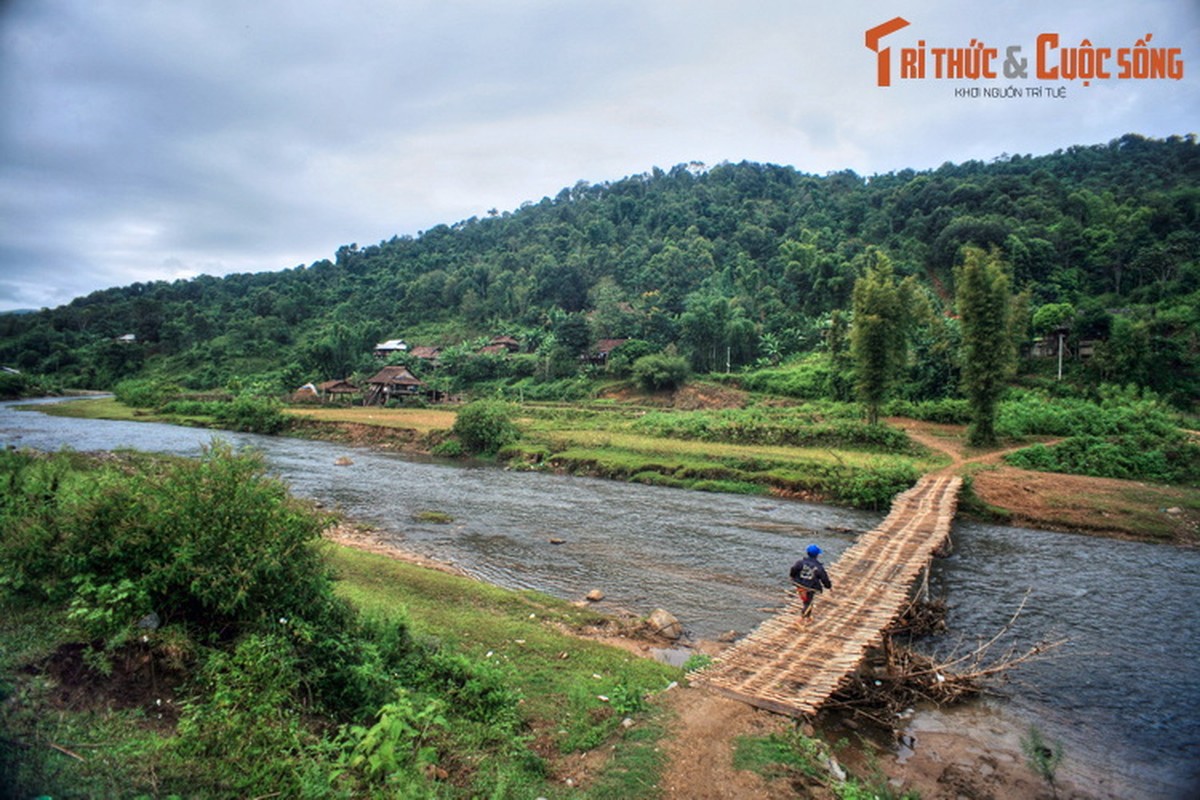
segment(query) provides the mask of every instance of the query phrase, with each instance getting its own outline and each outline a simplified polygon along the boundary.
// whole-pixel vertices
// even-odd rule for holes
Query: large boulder
[[[683,634],[682,626],[674,615],[660,608],[651,613],[647,620],[650,629],[656,634],[671,640],[678,640]]]

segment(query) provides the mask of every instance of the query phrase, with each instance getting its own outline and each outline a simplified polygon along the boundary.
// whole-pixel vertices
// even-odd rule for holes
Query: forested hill
[[[1073,336],[1104,338],[1116,331],[1136,348],[1124,363],[1108,360],[1109,379],[1136,381],[1178,394],[1195,376],[1200,279],[1200,152],[1195,135],[1156,140],[1129,134],[1115,141],[1037,156],[1021,155],[864,177],[848,171],[819,176],[765,164],[682,165],[599,185],[577,184],[539,202],[364,247],[343,245],[333,259],[278,272],[142,284],[96,292],[60,308],[32,314],[0,316],[0,365],[57,377],[66,383],[100,388],[134,374],[158,374],[201,389],[256,375],[284,388],[370,370],[373,343],[400,336],[413,345],[452,345],[478,336],[513,335],[526,353],[584,349],[598,338],[637,338],[655,350],[674,345],[699,371],[777,360],[820,347],[830,311],[849,308],[852,285],[876,247],[889,257],[899,275],[915,275],[945,312],[953,295],[953,267],[963,245],[998,248],[1019,290],[1029,290],[1031,315],[1041,307],[1068,304]],[[1165,377],[1142,356],[1165,353],[1181,374]],[[114,341],[134,333],[136,344]]]

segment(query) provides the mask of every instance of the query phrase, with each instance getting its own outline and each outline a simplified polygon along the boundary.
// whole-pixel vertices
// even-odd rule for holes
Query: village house
[[[408,344],[401,339],[394,339],[376,344],[374,350],[374,355],[378,358],[386,358],[396,353],[408,351]]]
[[[516,339],[506,336],[496,336],[491,339],[489,343],[478,351],[481,354],[506,354],[519,352],[520,348],[520,344]]]
[[[434,346],[414,346],[409,350],[409,354],[413,357],[427,363],[431,366],[436,367],[440,358],[441,348]]]
[[[319,383],[316,388],[322,400],[330,401],[335,400],[346,401],[350,401],[352,397],[360,392],[360,389],[353,383],[345,379],[337,379]]]
[[[416,378],[406,367],[400,366],[384,367],[380,372],[368,380],[369,387],[364,402],[369,405],[374,404],[382,405],[393,399],[402,399],[406,397],[418,397],[422,395],[426,386],[424,382]]]

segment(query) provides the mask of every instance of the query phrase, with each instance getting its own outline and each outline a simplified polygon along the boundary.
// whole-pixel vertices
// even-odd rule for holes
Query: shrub
[[[29,389],[31,384],[28,378],[23,374],[0,371],[0,399],[11,399],[23,397]]]
[[[1122,479],[1193,485],[1200,483],[1200,447],[1182,437],[1117,436],[1113,437],[1075,436],[1051,447],[1039,444],[1009,454],[1005,460],[1011,465],[1026,469]]]
[[[632,370],[635,379],[642,388],[649,391],[655,391],[677,388],[685,382],[690,373],[690,369],[687,360],[680,356],[673,356],[662,353],[640,357],[634,362]]]
[[[819,399],[829,397],[830,393],[832,371],[828,355],[818,354],[806,357],[798,363],[772,368],[757,370],[746,374],[742,381],[743,387],[749,391],[807,399]]]
[[[173,395],[178,393],[180,389],[177,385],[154,379],[129,379],[117,383],[112,390],[117,400],[126,405],[136,408],[157,408]]]
[[[394,701],[385,705],[379,710],[377,723],[370,728],[356,727],[351,729],[350,734],[356,741],[346,763],[349,768],[362,775],[368,784],[391,786],[397,796],[418,797],[432,794],[422,780],[423,768],[436,764],[438,751],[430,743],[436,731],[447,727],[447,721],[443,713],[444,703],[430,699],[419,709],[406,690],[400,688]]]
[[[434,446],[431,451],[432,455],[453,458],[461,457],[464,453],[463,444],[457,439],[450,438],[443,441]]]
[[[905,400],[893,400],[884,405],[884,415],[897,416],[929,422],[949,424],[965,424],[970,421],[971,412],[968,400],[953,398],[944,398],[935,400],[925,400],[917,402]]]
[[[891,464],[876,462],[865,469],[858,469],[845,476],[835,480],[831,489],[837,500],[859,508],[878,510],[887,508],[895,495],[913,486],[919,478],[917,470],[909,464]]]
[[[1036,726],[1030,726],[1027,735],[1021,737],[1020,745],[1030,767],[1047,782],[1054,796],[1058,797],[1055,784],[1057,770],[1063,756],[1063,746],[1057,742],[1052,744],[1045,741]]]
[[[317,740],[305,730],[295,699],[302,680],[293,648],[281,637],[253,635],[241,641],[231,653],[216,651],[209,656],[198,679],[199,695],[184,705],[178,728],[178,737],[171,743],[172,755],[190,761],[193,766],[186,774],[168,774],[167,778],[186,786],[188,793],[208,790],[219,796],[253,796],[269,785],[282,795],[296,796],[302,793],[306,772],[314,767],[312,755]],[[195,767],[203,764],[202,775]]]
[[[648,434],[675,438],[757,445],[778,445],[798,447],[853,447],[898,453],[911,451],[912,443],[903,431],[880,424],[872,425],[857,419],[828,419],[814,412],[753,409],[685,412],[650,412],[634,423],[634,429]]]
[[[286,426],[287,418],[282,411],[282,406],[277,400],[247,396],[241,396],[227,404],[215,404],[214,415],[220,424],[233,430],[265,434],[276,434]]]
[[[169,401],[160,407],[160,411],[165,414],[194,417],[199,416],[216,416],[223,403],[212,401],[178,399]]]
[[[122,580],[132,581],[135,587],[120,592],[125,597],[141,597],[166,622],[183,621],[200,629],[228,634],[243,626],[322,605],[332,598],[331,581],[312,543],[319,538],[324,521],[288,495],[282,482],[267,478],[260,456],[236,452],[217,442],[196,461],[176,461],[127,476],[115,468],[71,471],[67,453],[44,460],[18,454],[4,457],[0,477],[10,491],[4,505],[5,536],[0,541],[0,561],[9,584],[49,600],[68,600],[78,594],[71,580],[87,575],[90,597],[109,597]]]
[[[493,454],[506,445],[516,441],[520,436],[520,432],[512,420],[513,410],[510,405],[499,401],[482,400],[470,403],[458,412],[452,431],[459,439],[468,452],[484,454]]]
[[[654,346],[645,340],[637,339],[630,339],[611,351],[605,365],[606,372],[616,377],[631,377],[633,369],[633,364],[639,359],[645,356],[652,355],[655,351]]]
[[[281,483],[265,476],[260,458],[216,444],[197,461],[159,460],[128,454],[99,460],[67,452],[46,456],[0,450],[0,592],[51,604],[85,636],[116,640],[138,632],[138,652],[161,662],[199,665],[172,742],[146,753],[156,794],[205,797],[264,796],[264,792],[291,797],[374,796],[440,796],[418,767],[433,763],[438,747],[465,737],[495,753],[508,746],[515,754],[522,743],[520,697],[506,668],[414,643],[403,620],[362,618],[333,593],[332,576],[315,541],[325,522],[306,505],[289,497]],[[162,620],[156,629],[134,627],[151,610]],[[36,778],[22,797],[52,785]],[[0,747],[0,774],[10,775],[6,752]],[[377,726],[355,728],[376,716]]]

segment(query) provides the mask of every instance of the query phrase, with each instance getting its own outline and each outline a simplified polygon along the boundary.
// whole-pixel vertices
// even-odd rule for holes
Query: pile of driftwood
[[[824,710],[848,711],[892,729],[904,710],[920,704],[946,705],[962,699],[986,693],[1004,673],[1029,660],[1040,657],[1064,642],[1043,643],[1021,651],[1011,649],[998,656],[991,652],[1014,626],[1025,604],[1024,600],[1005,626],[990,639],[961,654],[957,653],[940,659],[919,652],[912,644],[913,638],[945,631],[945,600],[915,600],[896,622],[884,632],[882,644],[824,705]]]

